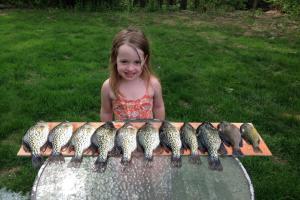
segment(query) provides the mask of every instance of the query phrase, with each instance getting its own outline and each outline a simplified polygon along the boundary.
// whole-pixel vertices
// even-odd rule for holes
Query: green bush
[[[94,11],[105,10],[111,10],[128,11],[130,12],[137,9],[144,9],[144,8],[148,11],[156,11],[161,10],[176,11],[180,9],[181,0],[138,0],[72,0],[7,0],[0,0],[0,3],[8,4],[13,5],[19,7],[33,7],[44,8],[48,7],[65,8],[74,8],[82,10],[90,10]],[[246,8],[247,3],[252,2],[249,0],[187,0],[187,9],[203,13],[220,9],[226,11],[230,11],[244,9]],[[270,3],[275,7],[279,8],[283,12],[293,15],[300,15],[300,0],[265,0],[263,1]],[[67,5],[71,3],[73,5]]]
[[[300,0],[266,0],[271,3],[275,6],[280,8],[281,10],[282,11],[288,13],[288,14],[297,15],[299,16],[300,14]]]
[[[160,6],[160,2],[156,0],[148,0],[147,3],[146,7],[148,11],[153,12],[153,11],[157,11],[161,9]]]

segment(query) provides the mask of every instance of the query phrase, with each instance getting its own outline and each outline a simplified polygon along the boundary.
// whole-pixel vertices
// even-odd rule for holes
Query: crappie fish
[[[224,121],[218,125],[218,129],[220,134],[220,137],[225,144],[233,147],[233,151],[232,156],[234,157],[238,157],[243,156],[243,154],[240,149],[243,145],[241,136],[240,131],[236,126],[228,122]]]
[[[131,157],[132,153],[137,147],[137,131],[138,131],[131,123],[127,122],[122,126],[122,127],[117,130],[116,141],[116,142],[118,149],[120,149],[122,153],[122,157],[121,162],[123,165],[128,166],[129,165],[131,161]]]
[[[176,129],[177,128],[170,123],[171,122],[163,121],[161,126],[159,130],[161,144],[166,147],[172,150],[172,156],[171,161],[173,166],[176,167],[181,167],[181,154],[180,149],[181,151],[182,143],[180,137],[180,132]]]
[[[159,137],[159,133],[158,129],[154,128],[153,124],[149,123],[151,122],[147,122],[139,129],[137,134],[139,143],[142,147],[144,151],[145,159],[149,162],[151,162],[153,159],[153,151],[159,146],[160,142]]]
[[[198,152],[198,143],[196,133],[196,131],[192,125],[186,122],[185,122],[181,128],[180,131],[180,133],[182,144],[185,149],[189,148],[191,151],[190,161],[195,164],[201,164],[200,156]]]
[[[95,162],[95,167],[96,171],[104,172],[106,168],[108,157],[108,153],[112,151],[115,146],[115,138],[117,129],[115,128],[113,123],[110,120],[102,125],[98,128],[96,130],[93,135],[91,139],[92,144],[98,149],[99,153],[99,154],[96,161]]]
[[[42,121],[35,124],[35,125],[28,129],[24,136],[22,141],[23,145],[25,151],[28,152],[30,151],[32,155],[32,164],[34,168],[38,168],[43,164],[43,160],[41,156],[41,151],[42,149],[46,149],[48,135],[49,133],[49,128],[47,123]]]
[[[219,136],[218,129],[214,128],[212,124],[208,122],[203,122],[196,130],[196,132],[198,141],[199,149],[202,151],[207,151],[208,153],[208,160],[209,168],[213,170],[223,171],[223,167],[221,163],[218,155],[218,151],[223,154],[227,153],[225,148],[222,143],[221,139]]]
[[[259,147],[260,139],[260,137],[257,131],[252,125],[247,123],[243,123],[240,128],[241,135],[247,143],[251,144],[253,147],[254,152],[258,152],[262,153],[262,151]]]
[[[73,130],[73,128],[72,123],[68,122],[62,122],[52,129],[48,137],[48,141],[52,144],[52,152],[50,157],[49,158],[49,163],[54,162],[65,162],[65,160],[62,154],[61,153],[62,148],[67,147],[72,136]]]
[[[75,155],[74,156],[71,160],[71,166],[74,167],[79,167],[82,160],[83,154],[84,151],[90,147],[91,143],[91,138],[96,129],[97,128],[93,127],[90,123],[85,123],[85,124],[78,128],[73,135],[71,139],[71,146],[73,146],[75,151]]]

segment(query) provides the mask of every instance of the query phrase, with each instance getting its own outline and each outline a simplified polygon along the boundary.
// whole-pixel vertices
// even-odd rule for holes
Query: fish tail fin
[[[128,154],[125,152],[122,157],[121,159],[121,163],[123,166],[127,166],[131,165],[131,161],[132,161],[130,154]]]
[[[122,158],[121,161],[122,166],[123,164],[123,170],[122,171],[124,172],[128,171],[128,170],[130,167],[132,163],[130,158],[130,160]]]
[[[208,157],[209,170],[210,169],[212,170],[223,171],[223,167],[219,158]]]
[[[173,167],[180,168],[182,165],[182,161],[180,155],[179,157],[177,156],[172,156],[171,161],[171,166]]]
[[[202,164],[200,157],[201,156],[197,153],[192,153],[190,157],[189,158],[190,163],[194,164],[198,164],[198,165]]]
[[[150,168],[152,167],[153,160],[153,156],[147,157],[149,156],[145,156],[145,167]]]
[[[123,159],[122,157],[121,162],[121,164],[125,166],[129,166],[131,164],[131,160]]]
[[[50,163],[59,162],[60,164],[60,162],[64,163],[65,161],[64,156],[60,153],[52,153],[50,157],[49,158],[49,165]]]
[[[234,148],[232,154],[233,157],[243,157],[244,155],[238,147],[238,149]]]
[[[83,156],[77,156],[75,155],[71,160],[69,164],[70,167],[79,168],[81,164],[83,158],[81,157]]]
[[[119,157],[121,156],[121,152],[122,152],[120,148],[118,147],[114,147],[112,151],[109,152],[109,154],[110,156]]]
[[[150,156],[145,156],[145,160],[151,162],[153,161],[153,156],[152,155]]]
[[[255,153],[262,153],[262,150],[258,147],[260,146],[253,146],[253,149]]]
[[[32,155],[32,164],[35,169],[36,167],[36,169],[41,167],[44,162],[42,157],[39,155]]]
[[[101,173],[105,172],[105,171],[107,167],[108,160],[103,161],[102,159],[98,157],[95,162],[94,164],[94,168],[96,172],[100,172]]]

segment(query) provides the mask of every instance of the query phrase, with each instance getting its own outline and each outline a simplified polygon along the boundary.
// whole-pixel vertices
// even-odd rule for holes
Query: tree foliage
[[[280,9],[284,12],[294,15],[300,15],[300,0],[268,0],[268,2],[272,3],[272,4]]]
[[[131,11],[139,9],[144,9],[149,11],[168,10],[191,10],[195,11],[204,12],[210,11],[218,9],[228,10],[252,8],[256,9],[260,3],[268,3],[279,9],[284,12],[295,15],[300,15],[300,0],[0,0],[0,3],[8,4],[13,5],[19,7],[37,7],[44,8],[48,7],[63,8],[74,8],[84,10],[98,11],[101,10],[108,10]]]

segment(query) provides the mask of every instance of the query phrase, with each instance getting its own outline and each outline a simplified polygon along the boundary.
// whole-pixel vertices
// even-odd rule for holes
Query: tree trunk
[[[158,5],[161,10],[163,4],[163,0],[158,0]]]
[[[187,0],[181,0],[180,3],[180,9],[182,10],[186,10],[187,8]]]
[[[140,7],[144,8],[146,5],[146,0],[140,0]]]
[[[200,1],[198,0],[194,0],[194,8],[195,10],[199,8]]]
[[[252,9],[255,10],[256,10],[257,6],[259,0],[254,0],[253,2]]]
[[[176,4],[176,0],[168,0],[168,5],[175,5]]]

